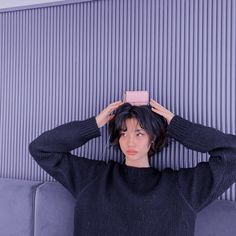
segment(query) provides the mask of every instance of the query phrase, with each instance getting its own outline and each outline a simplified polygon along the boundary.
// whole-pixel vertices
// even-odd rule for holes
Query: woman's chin
[[[139,157],[136,155],[126,155],[126,160],[133,160],[131,161],[139,160]]]

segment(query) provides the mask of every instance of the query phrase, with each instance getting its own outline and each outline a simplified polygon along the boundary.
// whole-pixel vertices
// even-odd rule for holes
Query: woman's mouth
[[[133,151],[129,150],[127,152],[128,155],[134,155],[138,153],[139,152],[135,151],[131,150]]]

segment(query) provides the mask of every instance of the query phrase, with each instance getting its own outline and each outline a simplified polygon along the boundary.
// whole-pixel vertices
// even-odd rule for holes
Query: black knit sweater
[[[210,156],[209,162],[199,162],[195,168],[182,168],[178,171],[168,168],[160,171],[152,167],[145,167],[141,168],[128,166],[111,160],[107,163],[103,161],[93,160],[83,157],[72,155],[70,151],[83,145],[88,141],[101,135],[94,116],[82,121],[75,121],[64,124],[42,134],[30,144],[29,151],[39,165],[71,192],[76,199],[74,227],[74,235],[83,236],[119,236],[190,236],[194,235],[195,222],[197,213],[220,196],[224,192],[236,181],[236,136],[229,134],[225,134],[216,129],[190,122],[176,115],[172,120],[167,129],[168,134],[188,148],[201,152],[208,152]]]

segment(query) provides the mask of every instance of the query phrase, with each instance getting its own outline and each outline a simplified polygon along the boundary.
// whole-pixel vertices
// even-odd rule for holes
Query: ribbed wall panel
[[[110,103],[122,99],[122,93],[126,90],[149,90],[151,98],[158,101],[173,112],[191,121],[214,127],[226,133],[236,134],[236,83],[236,0],[109,0],[91,2],[0,13],[0,74],[1,78],[0,95],[0,176],[14,178],[38,180],[53,180],[33,160],[28,151],[28,144],[42,132],[69,121],[85,119],[97,114]],[[189,150],[178,143],[174,142],[150,163],[160,169],[167,167],[178,168],[196,166],[198,162],[208,160],[208,155]],[[107,127],[102,127],[102,137],[92,140],[73,153],[93,159],[100,159],[121,161],[122,157],[121,153],[116,153],[107,143]],[[219,199],[235,200],[235,186],[233,185]]]

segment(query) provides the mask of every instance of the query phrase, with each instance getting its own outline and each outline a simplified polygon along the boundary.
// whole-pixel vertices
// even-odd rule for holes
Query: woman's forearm
[[[67,152],[72,150],[81,146],[91,139],[100,136],[101,134],[96,122],[95,117],[90,118],[82,121],[75,121],[64,124],[43,133],[37,138],[32,142],[30,143],[29,148],[32,152]]]
[[[172,120],[167,129],[169,135],[178,141],[185,146],[191,149],[201,152],[208,152],[212,150],[226,151],[228,149],[233,150],[231,151],[236,152],[236,136],[231,134],[226,134],[214,128],[208,127],[200,124],[189,122],[191,121],[186,120],[179,116],[175,116]]]

